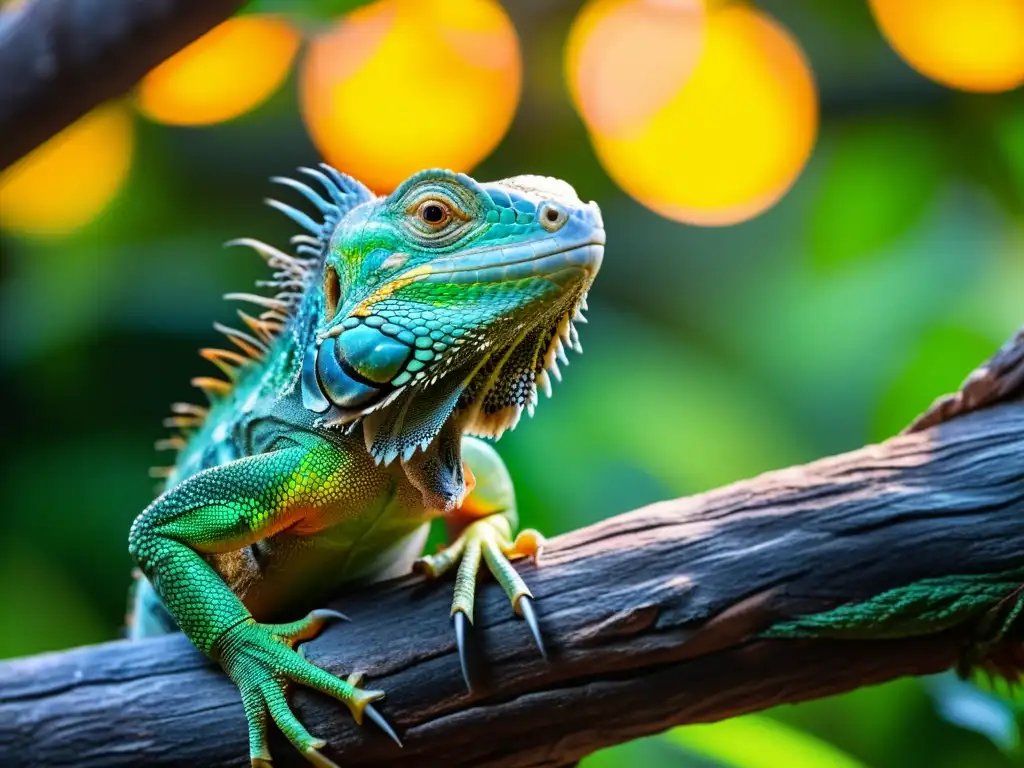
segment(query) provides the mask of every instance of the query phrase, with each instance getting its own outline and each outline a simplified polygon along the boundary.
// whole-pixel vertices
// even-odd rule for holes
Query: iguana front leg
[[[451,543],[439,553],[421,558],[416,564],[416,569],[432,578],[440,577],[458,563],[451,613],[457,639],[463,675],[468,688],[473,689],[467,655],[466,627],[473,622],[476,583],[482,559],[510,600],[514,611],[526,621],[542,656],[546,653],[534,611],[532,593],[509,559],[538,555],[544,539],[537,530],[527,529],[514,535],[518,522],[513,485],[508,471],[499,455],[489,444],[475,438],[467,437],[462,440],[461,448],[464,465],[466,494],[460,505],[445,517]]]
[[[312,736],[293,714],[285,698],[285,687],[289,680],[313,687],[344,702],[360,724],[365,713],[395,739],[393,731],[369,703],[385,696],[383,692],[362,690],[305,660],[294,648],[295,644],[316,635],[335,611],[314,611],[301,620],[285,624],[260,624],[201,555],[234,551],[290,527],[314,525],[317,512],[340,500],[346,483],[346,457],[326,441],[300,434],[296,446],[238,460],[194,475],[158,498],[133,524],[128,548],[185,634],[198,647],[218,662],[239,688],[249,726],[250,755],[253,766],[268,764],[267,723],[271,717],[293,745],[317,766],[335,765],[318,751],[326,743]]]

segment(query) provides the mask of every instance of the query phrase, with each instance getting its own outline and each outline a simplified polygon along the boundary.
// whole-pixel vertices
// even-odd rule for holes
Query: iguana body
[[[293,647],[316,634],[333,613],[315,609],[339,584],[371,581],[407,572],[420,554],[431,519],[444,515],[455,538],[443,552],[417,561],[433,577],[458,564],[452,613],[460,639],[471,616],[476,577],[482,557],[537,636],[530,593],[508,558],[535,553],[541,538],[533,531],[515,534],[517,523],[512,481],[491,446],[467,434],[496,438],[536,404],[537,384],[547,389],[565,345],[578,347],[574,324],[603,254],[604,231],[597,205],[582,203],[565,182],[533,176],[482,185],[463,175],[435,170],[415,174],[388,197],[376,197],[359,183],[324,166],[324,172],[302,169],[326,191],[326,197],[293,180],[281,179],[317,206],[322,222],[275,201],[269,201],[311,233],[295,238],[295,257],[250,240],[274,268],[274,298],[247,296],[265,310],[258,318],[242,315],[253,334],[225,330],[244,353],[203,350],[233,381],[196,380],[212,399],[210,409],[178,405],[171,423],[186,432],[168,443],[180,451],[165,491],[134,521],[129,547],[146,577],[136,588],[133,636],[181,629],[198,647],[219,662],[240,688],[249,726],[252,764],[269,762],[266,733],[271,718],[313,763],[331,765],[288,707],[283,688],[289,680],[315,687],[346,702],[358,722],[366,712],[390,732],[370,703],[384,695],[341,680],[305,660]]]

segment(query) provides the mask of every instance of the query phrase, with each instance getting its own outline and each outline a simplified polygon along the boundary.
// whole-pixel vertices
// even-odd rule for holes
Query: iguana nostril
[[[565,224],[568,219],[566,212],[559,207],[551,203],[545,203],[540,207],[539,214],[539,220],[543,228],[550,232],[555,232]]]

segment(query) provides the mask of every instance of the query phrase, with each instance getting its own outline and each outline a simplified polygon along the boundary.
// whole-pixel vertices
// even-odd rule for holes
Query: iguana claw
[[[518,606],[523,617],[528,626],[538,648],[543,658],[547,660],[547,654],[534,609],[532,597],[524,595],[519,598]]]
[[[372,704],[366,704],[363,710],[363,715],[367,717],[373,722],[400,747],[404,746],[392,727],[387,721],[375,708]]]
[[[469,617],[463,611],[458,611],[452,617],[458,650],[461,671],[467,690],[472,693],[479,687],[479,655],[475,652],[477,647],[474,641],[473,626]]]
[[[471,679],[466,636],[468,620],[464,612],[460,611],[454,614],[453,618],[453,622],[458,650],[461,670],[467,689],[472,692],[474,687]]]
[[[367,703],[362,707],[361,716],[357,719],[357,723],[361,725],[362,717],[367,717],[373,722],[401,748],[404,746],[391,725],[388,722],[371,703]],[[362,685],[363,677],[361,673],[356,672],[349,675],[345,682],[357,688]]]

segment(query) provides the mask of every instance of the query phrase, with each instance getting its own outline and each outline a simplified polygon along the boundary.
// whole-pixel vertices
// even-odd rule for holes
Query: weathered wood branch
[[[102,102],[126,93],[147,71],[234,13],[245,0],[26,0],[21,8],[5,9],[0,19],[0,171]]]
[[[482,586],[476,627],[492,675],[489,689],[472,696],[464,690],[447,612],[451,584],[428,586],[411,577],[350,595],[338,601],[354,622],[332,627],[308,646],[310,658],[339,674],[361,669],[372,685],[390,692],[382,707],[407,744],[401,751],[371,728],[359,729],[338,703],[302,688],[292,695],[296,711],[313,732],[331,741],[326,753],[350,766],[564,766],[597,748],[684,723],[712,721],[784,703],[801,701],[903,676],[939,672],[961,660],[992,610],[950,610],[945,621],[925,622],[907,636],[848,639],[764,639],[759,633],[778,621],[856,603],[925,579],[1020,573],[1024,566],[1024,341],[1023,332],[968,380],[955,408],[943,399],[907,434],[850,453],[771,473],[697,496],[656,504],[553,539],[539,567],[523,564],[552,653],[549,664],[538,658],[522,622],[513,618],[496,584]],[[0,765],[9,766],[245,765],[246,730],[238,695],[231,682],[179,635],[134,643],[118,642],[0,663]],[[993,652],[1006,665],[1024,666],[1020,627],[1014,627]],[[299,756],[280,737],[272,744],[278,765],[302,765]],[[910,608],[926,615],[927,595]]]

